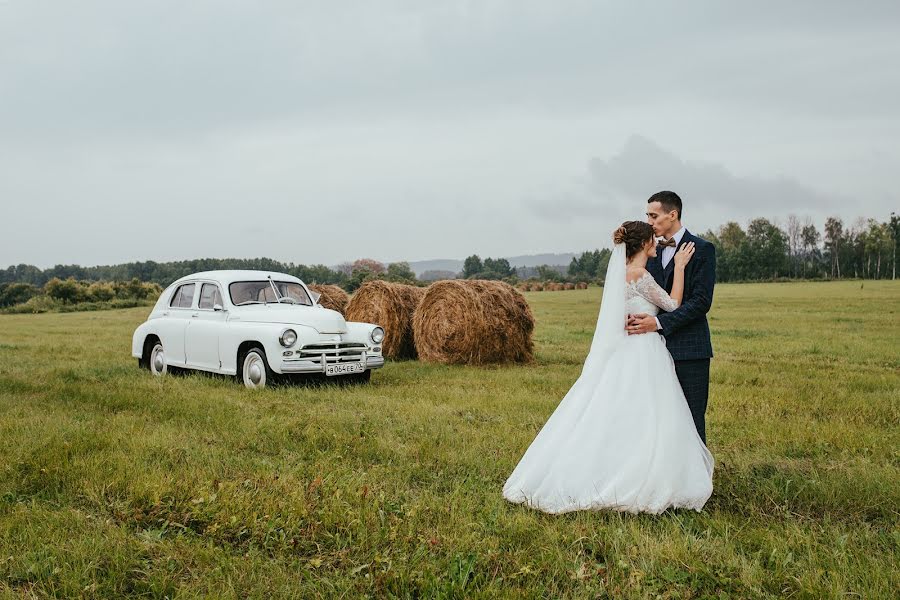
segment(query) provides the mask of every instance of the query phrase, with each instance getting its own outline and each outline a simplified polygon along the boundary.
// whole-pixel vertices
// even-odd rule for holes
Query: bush
[[[73,278],[64,279],[54,278],[45,284],[43,291],[29,284],[14,283],[0,285],[0,308],[6,313],[26,313],[63,312],[144,306],[153,303],[162,292],[162,287],[155,283],[145,283],[135,278],[128,282],[112,282],[100,281],[91,283],[78,281]]]
[[[159,284],[151,282],[141,282],[138,278],[134,278],[127,282],[116,281],[113,285],[116,298],[123,299],[135,299],[142,300],[151,298],[156,299],[161,293],[163,288]]]
[[[10,306],[24,303],[40,293],[39,289],[33,285],[26,283],[8,283],[0,285],[0,307]]]
[[[89,300],[94,301],[100,301],[100,302],[112,300],[116,295],[116,291],[112,284],[105,282],[95,282],[88,287],[87,294]]]
[[[73,277],[63,280],[54,277],[44,285],[44,293],[51,298],[59,301],[63,303],[74,303],[83,301],[88,297],[87,290],[88,286],[77,281]]]
[[[4,310],[5,313],[16,314],[32,314],[58,311],[62,308],[63,303],[46,295],[42,294],[32,297],[24,303],[15,305]]]

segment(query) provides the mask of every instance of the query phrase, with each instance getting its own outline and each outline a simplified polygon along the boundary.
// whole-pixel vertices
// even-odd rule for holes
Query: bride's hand
[[[695,249],[693,242],[689,242],[682,245],[674,257],[675,267],[684,268],[690,260],[694,253]]]

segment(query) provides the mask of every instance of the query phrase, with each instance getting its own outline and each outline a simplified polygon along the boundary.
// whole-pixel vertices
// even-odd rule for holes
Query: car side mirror
[[[321,298],[321,294],[317,292],[313,291],[311,291],[312,300],[314,305],[320,304],[319,303],[319,299]]]
[[[220,304],[217,303],[213,305],[213,310],[217,312],[225,310],[224,309],[224,307]]]

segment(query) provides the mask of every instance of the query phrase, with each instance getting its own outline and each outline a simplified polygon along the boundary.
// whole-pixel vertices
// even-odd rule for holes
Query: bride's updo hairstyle
[[[654,234],[652,226],[643,221],[626,221],[617,229],[613,232],[613,240],[615,244],[625,244],[626,252],[626,257],[629,259],[639,252],[646,242],[652,238]]]

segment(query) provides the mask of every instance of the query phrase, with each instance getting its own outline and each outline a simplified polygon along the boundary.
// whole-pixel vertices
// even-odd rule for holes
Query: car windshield
[[[260,280],[258,281],[243,281],[230,284],[229,291],[232,303],[237,306],[250,304],[283,303],[312,306],[312,302],[303,286],[299,283],[280,281]],[[278,292],[277,297],[273,288],[273,283]]]

